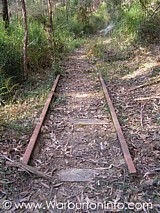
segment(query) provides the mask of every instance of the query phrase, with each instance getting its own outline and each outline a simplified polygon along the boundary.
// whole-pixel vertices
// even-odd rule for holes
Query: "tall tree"
[[[51,31],[52,35],[53,33],[53,19],[52,15],[53,15],[52,5],[52,1],[50,0],[48,0],[48,9],[49,15],[49,19]]]
[[[26,5],[25,0],[21,0],[22,6],[22,14],[23,18],[24,30],[25,31],[24,36],[23,51],[23,71],[24,79],[26,80],[28,77],[27,60],[27,53],[28,37],[28,31],[27,16]]]
[[[5,24],[5,28],[8,28],[9,24],[9,19],[8,8],[8,4],[7,0],[2,0],[2,8],[3,16],[3,20]]]
[[[19,14],[19,4],[18,0],[16,0],[16,14],[18,20]]]

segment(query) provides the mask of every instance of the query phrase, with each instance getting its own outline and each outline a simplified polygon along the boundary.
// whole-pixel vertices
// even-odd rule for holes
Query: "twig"
[[[129,91],[137,90],[137,89],[146,87],[147,86],[151,86],[149,85],[155,84],[160,82],[160,78],[156,79],[155,79],[143,84],[137,86],[130,89]]]
[[[145,4],[142,0],[139,0],[139,1],[144,9],[146,13],[148,13],[151,17],[151,14],[149,10],[147,8]]]
[[[143,104],[142,106],[141,104],[140,117],[140,121],[142,129],[144,128],[143,125],[143,111],[145,104]]]
[[[2,179],[4,180],[0,180],[0,184],[9,184],[14,183],[14,181],[10,181],[6,179]]]
[[[144,176],[145,177],[147,177],[149,175],[158,174],[159,171],[160,173],[160,168],[156,168],[152,170],[145,173]]]
[[[151,18],[156,14],[159,12],[160,6],[158,6],[155,10],[151,16]]]
[[[160,96],[152,96],[148,97],[142,97],[134,99],[134,101],[141,101],[155,99],[160,99]]]

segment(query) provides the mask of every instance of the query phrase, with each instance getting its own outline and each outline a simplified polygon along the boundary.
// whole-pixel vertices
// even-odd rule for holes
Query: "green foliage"
[[[42,24],[46,24],[47,22],[47,16],[45,15],[48,10],[47,4],[45,4],[45,5],[40,2],[36,1],[35,2],[28,0],[26,2],[28,17],[30,24],[31,22],[35,22],[35,21]]]
[[[61,59],[64,55],[74,50],[75,48],[80,46],[84,41],[84,39],[82,38],[76,37],[76,35],[72,32],[70,31],[70,27],[68,23],[64,23],[62,20],[62,23],[59,22],[59,25],[55,25],[54,31],[53,44],[54,50],[53,54],[56,61]]]
[[[13,25],[9,27],[8,31],[4,31],[4,27],[3,24],[0,24],[0,50],[1,48],[0,55],[0,75],[2,75],[2,74],[8,77],[10,76],[14,76],[15,78],[15,80],[20,80],[22,77],[22,69],[21,53],[22,45],[23,33],[22,28],[17,25]]]
[[[12,96],[17,88],[18,86],[18,84],[15,84],[13,80],[13,77],[7,78],[2,77],[4,76],[0,76],[0,102],[1,104],[5,102],[2,101],[7,100],[11,100]]]
[[[17,79],[18,81],[22,79],[22,58],[23,38],[24,34],[23,27],[21,24],[14,22],[10,25],[8,31],[4,31],[3,25],[1,23],[0,28],[0,50],[1,48],[0,57],[0,63],[1,73],[8,77],[10,76],[14,76],[16,81]],[[44,29],[43,25],[35,21],[31,23],[29,23],[29,32],[28,53],[28,68],[33,69],[35,69],[45,65],[47,66],[46,62],[50,63],[49,57],[50,51],[51,53],[50,48],[48,42],[47,34],[44,30]]]
[[[51,65],[51,56],[50,58],[51,52],[51,47],[49,47],[48,39],[49,35],[44,30],[44,26],[40,23],[36,21],[29,23],[29,35],[28,54],[28,66],[30,69],[35,70],[36,68],[45,67]]]
[[[23,42],[24,32],[22,24],[16,21],[13,21],[11,25],[9,27],[7,31],[4,30],[4,27],[2,23],[0,23],[0,50],[1,48],[0,55],[0,78],[3,79],[3,84],[1,80],[0,86],[1,92],[2,93],[0,98],[5,100],[8,99],[7,94],[10,94],[11,91],[5,84],[8,79],[12,79],[13,83],[13,85],[17,82],[21,82],[23,78],[22,63],[22,54]],[[50,58],[51,52],[47,38],[47,34],[44,30],[43,25],[37,22],[37,21],[33,21],[35,22],[29,23],[29,32],[28,55],[28,63],[27,65],[30,70],[51,65],[51,56]]]
[[[83,22],[78,20],[76,16],[74,18],[71,22],[70,25],[70,31],[72,31],[75,35],[80,36],[87,35],[95,33],[99,30],[105,26],[106,22],[106,20],[101,18],[99,14],[95,12],[91,14],[88,20],[88,22],[84,23]]]
[[[66,29],[72,34],[70,35],[74,34],[77,37],[86,35],[91,34],[96,32],[100,29],[105,25],[109,18],[109,14],[107,12],[106,5],[105,3],[101,3],[99,6],[98,10],[94,11],[93,12],[90,8],[89,10],[90,4],[82,4],[84,5],[77,6],[77,9],[73,8],[70,13],[70,15],[66,8],[67,7],[58,7],[56,10],[55,24],[56,26],[63,25],[67,25]],[[63,18],[66,17],[65,19]]]
[[[112,36],[114,41],[122,46],[129,45],[133,42],[148,42],[153,43],[151,42],[159,41],[160,37],[160,27],[159,23],[160,21],[160,17],[157,9],[159,4],[158,5],[157,0],[153,1],[138,1],[140,0],[132,1],[133,0],[127,1],[119,1],[119,4],[117,1],[113,0],[109,0],[107,4],[108,5],[108,9],[112,14],[111,16],[113,21],[116,23],[116,26]]]
[[[137,38],[137,34],[143,20],[144,15],[145,15],[142,9],[140,4],[135,2],[129,7],[124,7],[122,11],[121,12],[121,16],[119,20],[119,21],[116,22],[116,30],[115,30],[113,35],[116,39],[120,41],[120,42],[127,43],[127,44],[132,42],[133,41]]]
[[[134,2],[130,2],[130,5],[129,3],[123,4],[118,5],[117,8],[118,12],[116,11],[113,19],[115,24],[115,28],[112,34],[112,42],[115,47],[121,48],[125,48],[125,46],[127,46],[131,44],[135,41],[136,41],[138,36],[138,32],[142,22],[143,22],[145,16],[145,12],[144,12],[140,3],[138,2],[140,1],[136,1]]]
[[[67,47],[68,43],[72,36],[68,30],[68,26],[63,24],[62,24],[58,26],[57,25],[54,32],[54,36],[53,40],[54,44],[54,55],[55,53],[57,57],[59,54],[67,52]]]

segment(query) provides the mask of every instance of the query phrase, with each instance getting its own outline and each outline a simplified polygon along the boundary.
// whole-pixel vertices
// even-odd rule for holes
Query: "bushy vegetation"
[[[86,5],[82,5],[79,10],[79,11],[72,15],[69,26],[69,30],[74,33],[74,34],[79,36],[87,34],[87,35],[90,34],[97,32],[97,31],[105,26],[107,21],[108,21],[109,15],[107,11],[106,4],[104,2],[100,4],[98,9],[94,11],[95,10],[91,11],[88,12],[87,7]]]
[[[117,23],[117,27],[116,32],[119,36],[119,38],[123,40],[124,39],[129,38],[129,41],[131,41],[135,39],[137,35],[137,33],[143,19],[144,14],[142,10],[141,9],[141,5],[135,2],[131,7],[126,9],[124,6],[124,8],[121,12],[121,16],[119,21]]]
[[[11,25],[7,31],[4,30],[4,27],[2,23],[1,22],[0,29],[0,48],[1,50],[0,55],[0,59],[1,73],[5,74],[3,75],[15,76],[21,78],[21,51],[23,36],[22,28],[20,26],[16,25]]]
[[[22,61],[23,36],[24,32],[23,31],[23,27],[21,23],[13,22],[6,31],[5,29],[4,31],[4,27],[2,23],[1,22],[0,29],[0,50],[1,48],[0,57],[0,75],[1,79],[3,79],[0,83],[0,88],[4,88],[0,92],[0,97],[2,100],[5,96],[3,91],[5,86],[5,82],[9,80],[11,89],[17,82],[21,83],[23,78]],[[43,29],[43,26],[37,22],[34,22],[29,24],[29,31],[28,58],[28,63],[27,65],[29,70],[35,70],[39,68],[40,67],[46,66],[46,62],[47,60],[47,64],[51,64],[50,61],[50,57],[49,55],[50,51],[50,47],[48,46],[47,37]]]
[[[159,9],[159,3],[157,0],[153,1],[148,0],[148,1],[139,0],[133,1],[132,0],[128,1],[119,1],[112,0],[108,1],[108,7],[111,14],[111,19],[115,22],[116,26],[112,36],[114,41],[119,44],[122,45],[129,45],[136,42],[136,43],[143,42],[141,43],[154,42],[158,42],[160,38],[160,25],[159,27],[160,16],[158,11]]]

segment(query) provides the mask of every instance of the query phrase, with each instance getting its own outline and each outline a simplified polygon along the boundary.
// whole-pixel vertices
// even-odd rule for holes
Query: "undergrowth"
[[[115,44],[119,46],[118,47],[122,49],[124,47],[131,45],[136,41],[137,43],[138,39],[138,33],[145,16],[145,14],[141,7],[141,6],[139,3],[135,2],[128,8],[124,8],[121,12],[120,16],[118,20],[116,20],[116,24],[115,29],[113,32],[112,39],[113,37],[113,43],[117,43]]]
[[[38,3],[34,4],[28,0],[27,4],[28,14],[28,28],[29,33],[28,50],[28,60],[27,65],[29,72],[29,76],[36,72],[40,69],[44,69],[47,67],[51,67],[58,66],[54,64],[58,62],[65,57],[65,55],[72,51],[83,43],[85,42],[85,35],[95,32],[105,24],[107,18],[106,13],[106,4],[101,4],[98,10],[90,12],[86,17],[87,20],[83,20],[83,12],[90,6],[82,5],[80,10],[76,8],[76,2],[72,2],[72,12],[69,13],[67,7],[60,4],[57,8],[56,6],[55,14],[53,17],[53,27],[54,31],[52,36],[48,25],[49,25],[47,16],[46,15],[46,5],[41,5]],[[0,50],[1,48],[0,57],[0,101],[4,103],[9,100],[9,96],[6,98],[7,91],[11,91],[14,93],[13,87],[15,90],[17,83],[23,84],[23,74],[22,55],[23,41],[24,31],[21,17],[17,18],[13,17],[8,29],[4,30],[4,25],[2,21],[0,23]],[[10,81],[9,88],[5,88],[5,82]],[[7,93],[11,95],[11,92]]]
[[[0,110],[0,138],[2,139],[6,136],[3,133],[5,129],[12,130],[13,135],[15,131],[17,135],[13,136],[14,137],[19,137],[22,133],[23,132],[26,134],[31,133],[33,127],[37,121],[37,117],[39,117],[41,110],[43,107],[54,80],[54,72],[47,69],[43,75],[39,73],[32,75],[29,80],[22,85],[21,85],[17,91],[12,97],[11,101],[7,104],[2,107],[1,105]],[[38,77],[38,82],[37,80]]]

